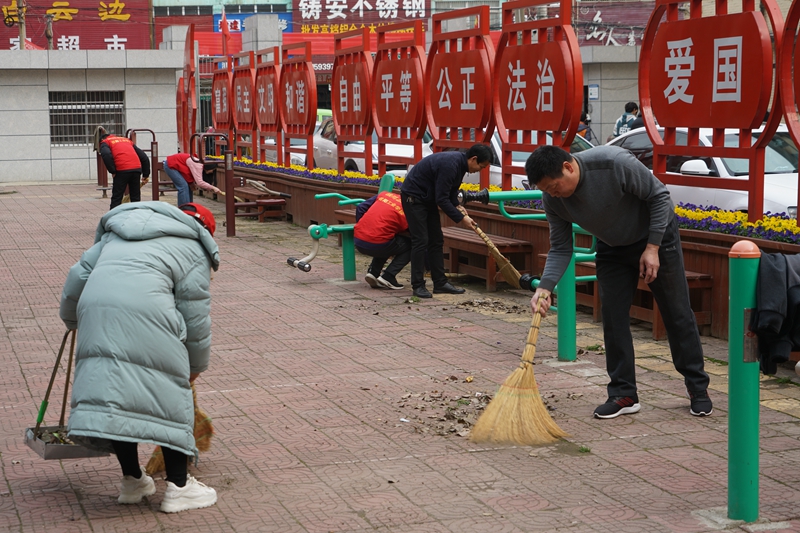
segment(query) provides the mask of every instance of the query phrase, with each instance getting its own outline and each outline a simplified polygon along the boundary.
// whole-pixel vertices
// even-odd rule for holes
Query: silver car
[[[781,125],[766,148],[765,155],[764,200],[764,213],[785,213],[793,218],[797,217],[798,167],[798,150],[785,125]],[[667,171],[689,176],[715,177],[746,180],[749,176],[748,159],[709,157],[667,156]],[[667,185],[674,203],[693,204],[699,206],[715,206],[721,209],[733,211],[748,211],[748,191],[676,185]],[[652,171],[653,161],[653,146],[644,128],[637,128],[614,139],[606,144],[627,149]],[[725,130],[725,146],[739,147],[739,130]],[[699,129],[700,142],[704,145],[711,146],[712,129]],[[676,144],[687,146],[687,130],[679,127],[676,131]],[[753,139],[757,138],[760,132],[753,131]]]

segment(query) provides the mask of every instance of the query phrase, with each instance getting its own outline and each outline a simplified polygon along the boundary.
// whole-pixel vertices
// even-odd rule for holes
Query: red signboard
[[[44,50],[49,45],[45,36],[46,24],[46,15],[53,15],[53,48],[61,50],[106,50],[151,49],[150,0],[110,0],[103,2],[96,0],[70,0],[68,1],[49,1],[42,3],[28,1],[25,18],[27,39]],[[3,20],[14,22],[13,26],[0,25],[0,48],[19,49],[18,4],[17,0],[1,0]]]
[[[494,58],[494,46],[489,35],[489,7],[485,5],[433,15],[434,30],[426,67],[426,106],[428,121],[434,141],[433,149],[437,151],[447,147],[464,148],[476,142],[489,142],[494,126],[494,118],[492,110],[492,62]],[[473,18],[478,22],[474,28],[450,32],[443,31],[443,22],[448,20]],[[448,130],[452,128],[461,129],[458,133]],[[473,130],[476,138],[470,138]]]
[[[374,86],[377,120],[380,125],[387,127],[416,127],[420,122],[424,107],[423,67],[420,58],[402,58],[395,60],[383,60],[375,63]]]
[[[772,37],[764,16],[769,16],[776,42],[780,42],[783,32],[783,21],[775,0],[762,0],[759,12],[753,3],[744,3],[741,13],[728,15],[728,0],[721,0],[715,4],[715,15],[703,17],[702,0],[691,0],[688,11],[689,19],[680,21],[682,0],[659,0],[646,29],[639,66],[640,99],[642,115],[653,146],[653,172],[663,183],[679,185],[748,191],[748,218],[753,222],[763,216],[764,188],[764,149],[776,130],[781,118],[781,113],[771,112],[763,129],[758,134],[753,130],[762,124],[770,100],[777,103],[779,96],[778,83],[772,84]],[[717,156],[749,160],[748,180],[668,173],[666,163],[669,156],[711,157]],[[738,128],[740,146],[725,146],[724,128]],[[699,127],[713,128],[712,146],[704,146],[699,143]],[[677,145],[677,127],[686,127],[688,142]],[[656,118],[663,132],[656,127]]]
[[[254,79],[255,69],[253,52],[247,52],[242,54],[238,54],[232,58],[234,62],[233,85],[234,114],[236,129],[253,129],[255,122],[255,115],[253,111],[254,101]]]
[[[572,72],[567,77],[567,65],[573,66],[567,47],[561,42],[546,42],[539,44],[531,44],[505,47],[496,63],[498,87],[499,106],[504,127],[511,130],[559,131],[567,127],[569,116],[564,114],[568,108],[567,95],[576,93],[567,83],[573,79]],[[569,108],[576,106],[576,102],[570,101]],[[577,107],[582,106],[579,100]]]
[[[762,16],[753,11],[729,15],[667,22],[658,27],[652,49],[652,67],[649,72],[653,112],[661,126],[747,128],[758,127],[762,122],[769,101],[772,75],[772,53],[768,29]]]
[[[563,0],[556,8],[552,7],[546,12],[554,16],[532,17],[519,21],[519,13],[539,12],[539,8],[551,6],[548,0],[518,0],[503,3],[503,29],[495,62],[494,80],[496,88],[493,101],[498,132],[502,142],[502,188],[511,189],[512,175],[524,173],[520,167],[513,164],[513,152],[518,151],[529,152],[548,142],[548,133],[553,144],[568,150],[577,131],[583,100],[583,71],[577,38],[571,25],[572,13],[570,0]]]
[[[284,161],[290,161],[290,154],[292,150],[306,152],[308,168],[313,168],[313,156],[309,157],[313,152],[313,133],[317,111],[317,95],[315,75],[311,62],[311,48],[308,42],[282,46],[282,63],[278,93],[279,108],[284,131],[283,148],[283,155]],[[306,142],[306,147],[302,149],[290,145],[291,138],[303,138]]]
[[[215,72],[212,85],[212,116],[215,128],[220,129],[228,128],[232,124],[231,101],[229,89],[230,87],[230,78],[229,71],[225,69],[221,72]]]
[[[279,46],[257,51],[256,55],[257,61],[255,86],[257,113],[257,133],[258,151],[257,155],[260,161],[265,162],[266,156],[263,140],[269,138],[274,140],[273,148],[275,148],[277,164],[283,166],[283,151],[277,148],[279,144],[279,133],[281,128],[278,95],[278,90],[280,79],[280,64],[281,54]]]
[[[370,74],[362,62],[347,64],[338,65],[335,69],[331,88],[332,94],[332,102],[339,104],[333,106],[333,112],[339,125],[369,125],[371,114]]]

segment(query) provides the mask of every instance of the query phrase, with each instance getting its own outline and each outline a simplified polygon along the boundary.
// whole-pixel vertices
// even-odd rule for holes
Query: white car
[[[337,139],[333,119],[327,117],[315,133],[313,141],[314,168],[338,169],[337,153],[338,155]],[[387,155],[405,157],[413,157],[413,147],[409,145],[395,144],[387,144],[386,149]],[[345,159],[344,166],[345,171],[354,171],[365,173],[366,169],[363,156],[359,158],[353,155]],[[403,164],[386,164],[387,171],[403,177],[406,173],[409,165]],[[346,144],[346,152],[364,153],[365,143],[361,141],[351,141]],[[377,142],[377,134],[373,132],[372,140],[373,144],[372,162],[374,174],[378,171]],[[426,132],[423,138],[423,156],[430,154],[430,135]]]
[[[780,126],[765,150],[764,213],[786,213],[793,218],[797,217],[798,165],[798,149],[784,124]],[[747,180],[749,173],[748,159],[709,157],[667,156],[667,171],[689,176],[715,177]],[[700,206],[715,206],[723,210],[748,211],[748,191],[672,185],[667,185],[674,203],[694,204]],[[637,128],[614,139],[606,144],[627,149],[652,171],[653,159],[653,146],[644,128]],[[725,130],[725,146],[739,147],[739,130]],[[703,145],[711,146],[712,129],[701,129],[698,134]],[[685,146],[687,142],[687,130],[679,127],[676,131],[676,144]],[[755,139],[760,132],[754,131],[752,135]]]
[[[493,154],[493,158],[489,168],[490,178],[490,185],[502,186],[502,172],[501,168],[502,142],[499,134],[496,130],[492,137],[491,147]],[[512,174],[512,188],[521,189],[531,189],[526,176],[524,169],[525,164],[531,152],[525,151],[512,151],[512,165],[520,167],[520,174]],[[576,135],[571,144],[570,149],[570,153],[577,153],[594,147],[591,143],[580,136]],[[464,178],[463,183],[470,183],[479,184],[480,180],[480,173],[468,173]],[[550,143],[550,134],[548,134],[548,143]],[[534,132],[533,143],[536,140]]]

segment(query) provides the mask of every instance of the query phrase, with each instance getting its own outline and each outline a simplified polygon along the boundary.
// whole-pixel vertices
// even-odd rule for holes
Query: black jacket
[[[465,175],[468,171],[468,166],[466,154],[456,151],[449,151],[432,154],[422,159],[418,164],[413,167],[404,180],[401,189],[402,193],[415,198],[430,206],[437,206],[455,222],[460,222],[465,216],[457,209],[458,201],[458,191]]]
[[[800,255],[768,254],[762,253],[759,269],[756,293],[757,305],[751,324],[751,330],[758,335],[759,355],[762,373],[769,375],[777,372],[777,364],[788,361],[791,350],[800,349]]]

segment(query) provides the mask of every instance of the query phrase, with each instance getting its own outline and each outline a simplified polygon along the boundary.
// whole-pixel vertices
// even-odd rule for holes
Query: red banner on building
[[[93,0],[69,0],[63,1],[28,2],[25,19],[27,40],[37,47],[46,49],[48,45],[45,35],[46,25],[46,15],[53,15],[53,49],[66,50],[106,50],[151,49],[151,30],[149,4],[149,0]],[[0,25],[0,49],[19,49],[19,9],[16,0],[0,0],[3,18],[7,23],[13,20],[14,26]]]

